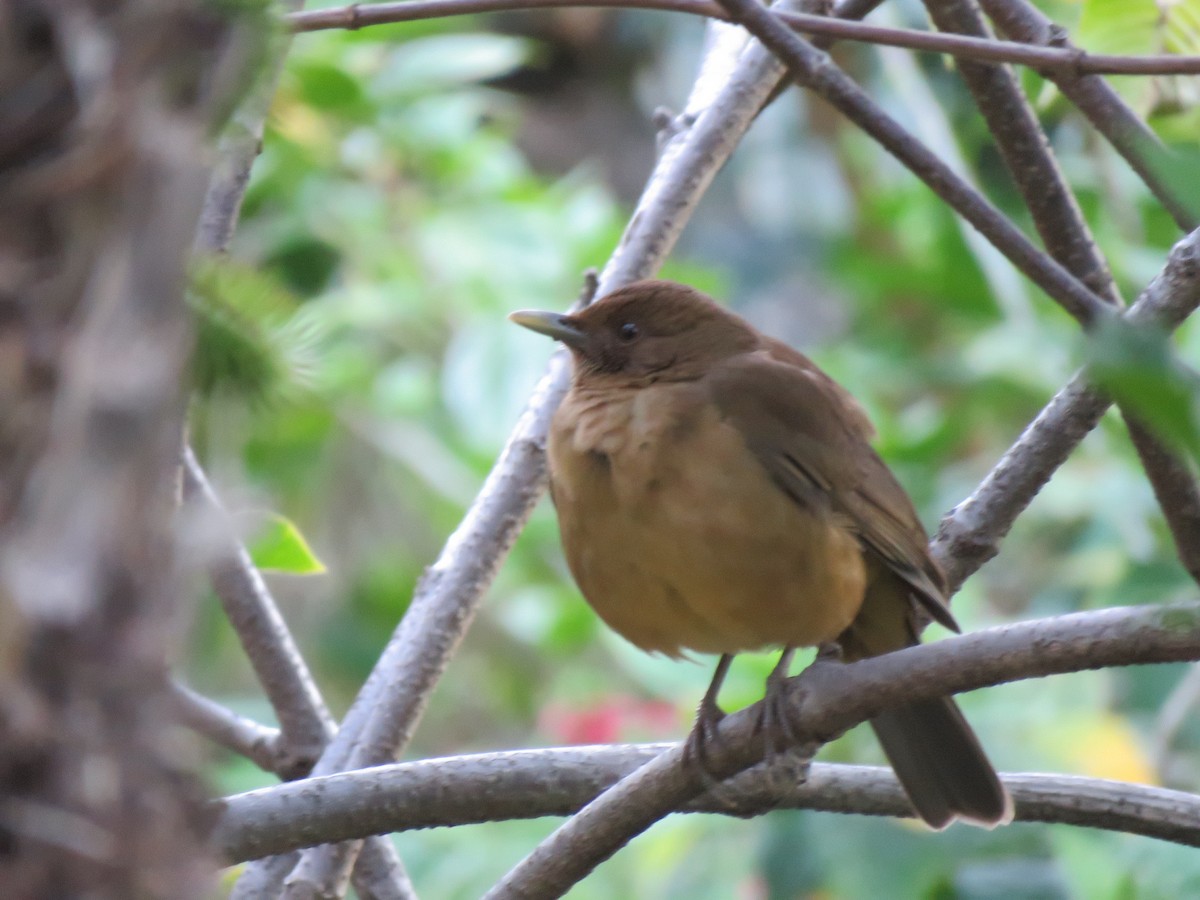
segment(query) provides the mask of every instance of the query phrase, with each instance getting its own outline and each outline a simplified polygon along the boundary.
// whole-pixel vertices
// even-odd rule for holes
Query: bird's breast
[[[699,383],[686,382],[607,392],[572,391],[558,411],[551,430],[549,450],[553,491],[568,563],[586,599],[610,626],[642,648],[678,656],[684,650],[727,654],[783,644],[808,645],[832,639],[849,624],[860,607],[866,579],[859,541],[821,510],[802,508],[774,485],[737,430],[720,416]]]

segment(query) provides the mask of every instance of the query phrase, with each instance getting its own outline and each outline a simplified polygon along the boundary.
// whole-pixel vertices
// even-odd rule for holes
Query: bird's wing
[[[915,599],[938,622],[955,631],[959,629],[946,605],[944,579],[927,551],[927,537],[909,497],[867,441],[873,432],[866,416],[852,397],[804,356],[780,344],[772,344],[761,350],[736,357],[711,370],[704,379],[723,418],[739,430],[750,449],[780,489],[806,508],[824,512],[858,535],[865,550],[878,556],[894,574],[908,584]]]

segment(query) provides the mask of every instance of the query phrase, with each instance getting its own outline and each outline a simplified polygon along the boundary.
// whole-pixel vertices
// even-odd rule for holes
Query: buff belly
[[[585,598],[607,624],[640,648],[675,656],[689,650],[705,653],[733,653],[783,645],[807,646],[833,639],[850,624],[862,604],[867,576],[858,540],[823,511],[805,509],[776,487],[747,449],[739,434],[685,385],[644,389],[620,407],[601,398],[571,397],[556,418],[550,441],[552,484],[568,563]],[[653,392],[670,391],[672,415],[643,422],[642,413]],[[662,393],[657,394],[656,408],[662,410]]]

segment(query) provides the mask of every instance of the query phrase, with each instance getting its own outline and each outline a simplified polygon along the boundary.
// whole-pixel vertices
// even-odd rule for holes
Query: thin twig
[[[659,743],[639,745],[608,745],[498,752],[388,765],[290,783],[226,798],[214,834],[214,847],[231,864],[323,842],[339,842],[374,834],[573,814],[611,786],[676,745]],[[1200,847],[1200,799],[1194,794],[1126,782],[1056,774],[1008,774],[1001,777],[1015,799],[1016,820],[1064,823],[1146,836]],[[814,762],[803,781],[782,778],[760,765],[722,782],[719,799],[703,793],[678,811],[753,817],[782,807],[873,816],[912,817],[913,811],[891,768]]]
[[[999,544],[1015,520],[1083,438],[1094,428],[1111,402],[1103,393],[1091,386],[1081,372],[1058,392],[1001,458],[973,493],[945,516],[930,549],[945,570],[952,591],[998,552]],[[1200,304],[1200,229],[1174,245],[1165,267],[1124,315],[1130,323],[1174,329]]]
[[[1184,460],[1164,446],[1160,439],[1132,414],[1121,409],[1130,435],[1169,528],[1178,558],[1192,579],[1200,583],[1200,491],[1193,473]]]
[[[1160,708],[1150,740],[1150,755],[1160,780],[1166,781],[1170,776],[1170,764],[1173,754],[1173,747],[1181,729],[1191,720],[1200,701],[1200,664],[1192,664],[1179,680]]]
[[[959,70],[983,116],[1049,254],[1115,307],[1124,306],[1106,262],[1103,258],[1063,174],[1049,148],[1049,142],[1010,69],[998,65],[964,62]],[[1193,578],[1200,579],[1200,493],[1189,469],[1146,428],[1122,409],[1129,432],[1172,534],[1178,555]],[[982,14],[975,0],[925,0],[925,5],[938,28],[978,36],[988,35]]]
[[[307,666],[267,586],[237,536],[234,527],[189,447],[185,449],[183,458],[184,492],[187,501],[202,505],[203,514],[219,527],[211,529],[221,544],[207,565],[213,587],[280,722],[282,737],[281,752],[286,755],[273,770],[286,779],[306,775],[335,730],[334,723]]]
[[[283,727],[284,736],[277,748],[278,773],[284,778],[306,773],[334,730],[333,721],[273,601],[243,547],[234,540],[224,561],[212,564],[213,584],[260,678],[269,671],[263,684]],[[253,163],[261,151],[263,130],[290,45],[289,34],[275,35],[265,57],[266,63],[250,93],[239,104],[220,141],[195,232],[192,249],[201,255],[227,252],[237,222]],[[386,840],[370,840],[363,867],[355,871],[355,888],[363,900],[411,900],[416,894],[393,845]],[[232,897],[257,896],[259,883],[271,883],[275,876],[260,867],[240,878]],[[217,509],[220,505],[188,449],[185,473]],[[280,0],[279,6],[286,12],[300,11],[304,0]]]
[[[1049,147],[1049,142],[1011,70],[1004,66],[966,61],[959,66],[959,70],[996,143],[1002,158],[1030,213],[1035,227],[1049,253],[1097,294],[1115,305],[1120,303],[1110,270],[1098,249],[1071,190]],[[989,33],[976,0],[925,0],[925,6],[936,26],[941,30],[985,38]]]
[[[234,232],[253,163],[260,153],[264,127],[290,45],[291,39],[287,31],[273,36],[264,57],[266,61],[249,93],[244,97],[225,128],[220,140],[194,239],[194,250],[201,254],[223,253],[227,250]],[[286,14],[295,14],[303,8],[305,0],[278,0],[278,5]]]
[[[810,35],[947,54],[962,59],[1019,64],[1044,70],[1077,73],[1144,75],[1200,74],[1200,56],[1172,55],[1122,55],[1092,54],[1085,51],[966,36],[941,35],[923,31],[885,27],[805,13],[781,12],[780,16],[792,29]],[[668,11],[728,21],[730,16],[717,3],[704,0],[407,0],[398,3],[356,4],[291,14],[284,17],[292,32],[310,32],[329,29],[354,30],[370,26],[503,11],[582,7],[587,8],[621,8]]]
[[[279,763],[280,732],[234,712],[207,697],[176,681],[172,681],[169,686],[170,696],[178,719],[185,725],[219,745],[249,759],[266,772],[276,773]]]
[[[183,462],[184,497],[203,506],[206,517],[221,524],[219,531],[221,546],[209,565],[210,577],[215,591],[282,726],[280,739],[274,742],[272,763],[267,768],[286,780],[306,775],[336,730],[330,712],[268,588],[236,535],[229,518],[190,449],[185,447]],[[415,893],[392,844],[384,839],[372,839],[354,878],[360,896],[382,900],[415,897]],[[253,897],[264,893],[259,883],[271,884],[275,871],[285,874],[291,867],[280,864],[239,879],[232,896]]]
[[[789,30],[774,13],[753,0],[720,0],[725,9],[787,64],[792,78],[827,101],[884,147],[1002,252],[1018,269],[1077,318],[1087,323],[1104,312],[1105,304],[1063,266],[1040,251],[1008,219],[879,106],[825,54]]]
[[[1171,184],[1170,172],[1180,170],[1172,155],[1151,131],[1104,80],[1096,75],[1078,74],[1067,70],[1047,71],[1046,75],[1108,140],[1139,176],[1184,232],[1190,231],[1200,224],[1200,215],[1177,196]],[[1010,37],[1032,45],[1057,47],[1072,52],[1083,52],[1069,43],[1064,30],[1026,0],[980,0],[982,7],[998,28]]]
[[[845,666],[834,661],[815,665],[787,683],[787,693],[795,732],[822,741],[894,705],[1020,679],[1114,666],[1195,659],[1200,653],[1200,603],[1150,607],[1116,608],[1011,625],[906,649]],[[697,767],[685,763],[682,743],[656,757],[588,804],[542,843],[487,894],[489,899],[558,897],[628,841],[659,819],[700,795],[707,785]],[[718,741],[711,741],[706,767],[711,777],[722,780],[761,762],[767,748],[756,728],[759,703],[721,720]]]

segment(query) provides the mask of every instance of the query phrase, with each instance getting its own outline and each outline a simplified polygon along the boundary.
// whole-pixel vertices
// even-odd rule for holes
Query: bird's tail
[[[937,698],[913,702],[882,713],[870,722],[899,780],[920,817],[933,828],[940,830],[959,819],[990,828],[1010,822],[1013,816],[1012,802],[971,728],[952,698]]]
[[[1013,816],[1012,802],[978,740],[953,699],[942,697],[912,701],[883,712],[870,722],[914,809],[927,824],[939,831],[958,819],[988,828],[1009,823]],[[918,643],[911,581],[896,577],[882,559],[867,557],[873,575],[863,605],[851,626],[838,639],[847,662],[879,655]]]

